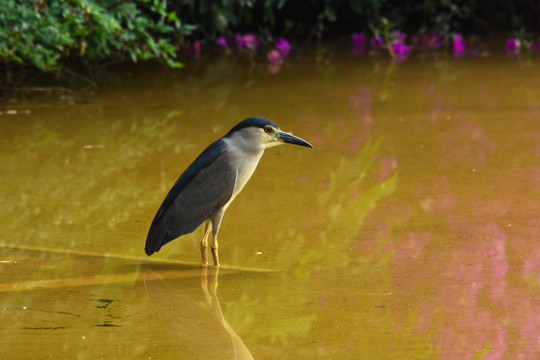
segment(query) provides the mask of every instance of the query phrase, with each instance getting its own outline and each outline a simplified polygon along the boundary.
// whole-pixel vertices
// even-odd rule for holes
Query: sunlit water
[[[259,359],[532,359],[540,357],[540,212],[540,61],[538,56],[469,58],[423,55],[395,65],[384,56],[356,56],[337,51],[288,59],[277,74],[271,74],[265,64],[230,55],[189,62],[184,70],[145,67],[114,68],[98,90],[70,96],[38,96],[0,102],[0,222],[0,359],[48,358]],[[199,267],[201,229],[172,242],[148,259],[143,250],[147,229],[161,201],[178,176],[204,148],[245,117],[263,115],[315,145],[313,149],[285,146],[268,150],[250,182],[225,215],[220,234],[221,269]]]

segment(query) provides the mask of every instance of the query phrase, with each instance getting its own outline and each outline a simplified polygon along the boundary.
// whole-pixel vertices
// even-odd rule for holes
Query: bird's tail
[[[162,246],[166,243],[167,228],[162,224],[153,222],[150,227],[146,240],[145,247],[145,253],[149,256],[153,254],[154,252],[158,252]]]

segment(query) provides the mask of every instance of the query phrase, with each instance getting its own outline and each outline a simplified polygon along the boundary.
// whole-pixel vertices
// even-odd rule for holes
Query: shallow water
[[[531,359],[540,356],[540,254],[537,243],[540,232],[540,61],[539,56],[515,58],[500,56],[456,59],[423,55],[395,65],[383,56],[356,57],[336,50],[313,57],[306,55],[288,60],[277,74],[270,74],[266,66],[232,55],[189,61],[185,69],[171,70],[149,66],[112,68],[99,90],[61,97],[38,96],[0,102],[0,216],[3,230],[0,239],[0,358],[305,359]],[[225,215],[220,234],[221,269],[199,267],[201,230],[176,240],[148,259],[143,250],[147,229],[165,194],[180,174],[203,149],[245,117],[263,115],[315,145],[313,149],[287,146],[267,150],[252,179]]]

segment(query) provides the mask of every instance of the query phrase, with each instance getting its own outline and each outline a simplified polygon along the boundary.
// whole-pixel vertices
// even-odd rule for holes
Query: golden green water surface
[[[418,56],[396,65],[383,57],[356,57],[338,52],[316,60],[310,57],[290,58],[275,75],[265,65],[230,55],[191,61],[181,71],[147,66],[115,69],[98,89],[67,96],[52,95],[1,100],[0,107],[0,358],[7,359],[361,359],[532,359],[540,357],[540,60],[539,56],[466,58]],[[203,229],[175,240],[148,259],[143,250],[147,229],[165,194],[185,168],[207,146],[241,120],[252,115],[266,116],[314,145],[313,150],[289,145],[267,150],[251,181],[225,214],[220,233],[221,269],[200,267],[199,243]]]

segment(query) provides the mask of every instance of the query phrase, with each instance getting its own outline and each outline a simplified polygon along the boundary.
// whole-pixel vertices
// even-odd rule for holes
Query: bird
[[[256,116],[243,119],[222,137],[211,144],[194,160],[180,176],[167,194],[152,221],[145,241],[145,253],[149,256],[160,250],[162,246],[183,235],[193,232],[205,222],[205,230],[200,246],[203,265],[208,265],[207,254],[210,233],[213,233],[210,245],[214,265],[219,267],[218,242],[217,237],[224,213],[252,176],[265,150],[283,144],[292,144],[312,148],[310,143],[289,133],[281,131],[275,123],[265,117]]]

